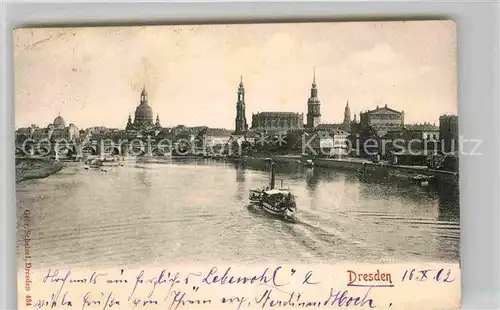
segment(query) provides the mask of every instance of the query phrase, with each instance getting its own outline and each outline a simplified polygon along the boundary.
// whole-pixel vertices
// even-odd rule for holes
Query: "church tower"
[[[157,127],[161,127],[160,118],[159,119],[159,114],[157,114],[155,125]]]
[[[347,102],[344,113],[343,128],[344,131],[349,132],[351,131],[351,113],[349,105],[349,104],[348,100]]]
[[[127,123],[126,128],[126,130],[132,130],[134,129],[133,126],[131,115],[129,114]]]
[[[318,97],[318,92],[315,77],[315,70],[314,68],[313,76],[313,80],[310,97],[308,100],[307,118],[307,122],[306,127],[310,129],[314,128],[320,124],[321,122],[320,101]]]
[[[242,134],[246,132],[248,127],[247,124],[245,108],[245,91],[242,79],[242,75],[240,78],[240,82],[237,93],[236,115],[235,122],[235,130],[234,134]]]

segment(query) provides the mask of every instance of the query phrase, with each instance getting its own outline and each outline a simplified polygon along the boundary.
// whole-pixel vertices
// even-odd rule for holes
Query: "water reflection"
[[[145,165],[135,166],[140,169],[134,170],[135,174],[135,178],[134,176],[133,179],[137,179],[139,181],[140,185],[147,189],[151,189],[152,187],[151,174],[150,167],[148,167],[146,163]]]
[[[459,190],[458,186],[442,186],[438,188],[439,206],[439,219],[444,221],[449,220],[458,222],[460,219],[460,213],[457,207],[459,204]]]
[[[313,168],[310,168],[305,171],[306,180],[307,188],[312,196],[319,183],[320,178],[319,177],[318,170]]]
[[[459,203],[459,190],[458,186],[450,186],[448,187],[442,186],[438,188],[439,210],[438,220],[442,224],[438,226],[438,232],[436,233],[436,237],[439,243],[438,252],[439,255],[442,260],[460,260],[460,242],[459,244],[460,236],[460,231],[458,228],[460,220]]]
[[[235,163],[236,177],[237,190],[236,193],[236,199],[239,201],[243,201],[246,197],[247,194],[245,188],[246,190],[245,183],[245,172],[246,170],[243,165],[244,164],[238,163],[236,165]]]

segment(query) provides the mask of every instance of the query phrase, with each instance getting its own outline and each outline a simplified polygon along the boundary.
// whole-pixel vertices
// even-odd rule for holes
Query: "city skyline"
[[[315,68],[323,123],[342,123],[345,104],[348,100],[353,117],[366,110],[374,110],[377,105],[405,111],[405,123],[437,123],[441,114],[457,114],[456,65],[456,35],[454,22],[448,21],[422,21],[418,22],[372,22],[181,26],[102,28],[24,29],[15,31],[15,80],[16,128],[37,124],[42,127],[48,124],[60,113],[66,121],[82,128],[101,126],[112,128],[124,128],[129,114],[133,113],[138,104],[142,87],[146,86],[154,116],[159,114],[163,127],[182,125],[191,126],[202,125],[218,128],[234,129],[238,85],[242,74],[246,93],[246,117],[250,121],[252,113],[267,111],[283,111],[307,113],[307,104]]]

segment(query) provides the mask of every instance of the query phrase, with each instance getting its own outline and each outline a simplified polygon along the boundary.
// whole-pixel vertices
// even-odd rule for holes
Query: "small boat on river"
[[[123,162],[124,160],[123,158],[121,162],[119,157],[96,157],[94,158],[90,158],[85,161],[84,169],[88,171],[89,168],[100,169],[105,166],[106,167],[111,167],[124,166]]]
[[[420,186],[425,187],[429,185],[429,181],[430,181],[434,178],[431,176],[422,175],[418,174],[420,175],[415,176],[412,178],[415,183]]]
[[[89,159],[85,162],[84,169],[87,170],[90,168],[99,169],[102,167],[102,162],[97,158],[92,158],[94,159]]]
[[[280,189],[275,188],[275,168],[274,163],[271,159],[271,173],[269,186],[259,189],[250,190],[249,197],[250,202],[259,207],[266,212],[279,217],[287,221],[295,222],[295,219],[293,215],[297,210],[295,199],[295,197],[289,189],[280,188]]]

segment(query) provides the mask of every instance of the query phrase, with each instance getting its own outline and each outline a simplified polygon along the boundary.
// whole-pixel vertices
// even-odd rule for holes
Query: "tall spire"
[[[238,89],[238,102],[240,102],[244,103],[244,95],[245,91],[244,89],[243,78],[241,74],[240,77],[240,81]]]
[[[316,87],[316,83],[315,72],[315,65],[313,68],[313,82],[312,86],[315,87]]]
[[[311,94],[310,98],[317,98],[318,94],[317,86],[316,82],[315,67],[314,65],[313,70],[313,81],[311,89]]]
[[[240,80],[239,87],[242,88],[243,86],[243,78],[241,74],[240,76]]]
[[[143,85],[143,88],[141,94],[141,103],[147,103],[147,93],[145,87],[145,85]]]
[[[344,116],[344,123],[352,121],[351,120],[351,113],[349,105],[349,102],[348,99],[345,107]]]
[[[347,99],[346,108],[345,106],[343,125],[343,130],[347,132],[351,132],[351,113],[349,105],[349,101]]]

